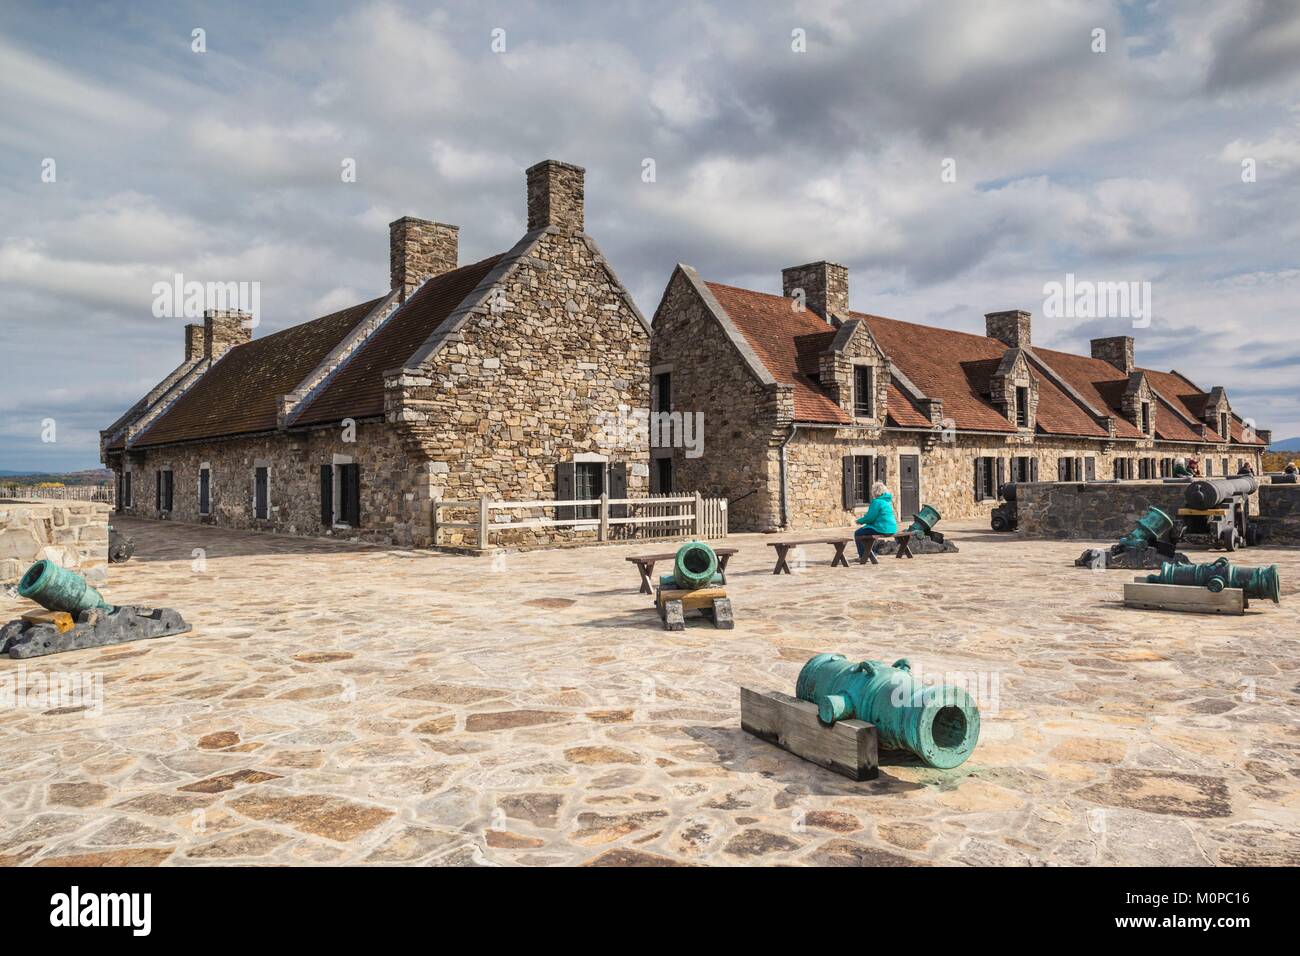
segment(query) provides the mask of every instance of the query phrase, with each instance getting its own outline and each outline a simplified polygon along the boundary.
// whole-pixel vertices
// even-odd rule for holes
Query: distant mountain
[[[1273,442],[1269,447],[1269,451],[1284,451],[1291,452],[1300,451],[1300,437],[1295,437]]]
[[[0,479],[5,479],[7,483],[26,485],[57,482],[67,485],[97,485],[106,483],[112,480],[114,474],[108,469],[98,468],[59,473],[32,471],[0,470]]]

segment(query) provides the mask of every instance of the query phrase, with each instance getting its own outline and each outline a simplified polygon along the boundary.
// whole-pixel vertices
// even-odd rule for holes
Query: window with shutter
[[[210,469],[206,468],[201,468],[199,474],[199,514],[205,516],[210,513]]]
[[[873,379],[871,366],[857,365],[854,368],[854,414],[858,417],[873,417],[874,411]]]
[[[342,521],[350,527],[357,528],[361,527],[360,488],[359,464],[352,463],[339,466],[340,487],[339,504]]]
[[[327,529],[332,527],[334,523],[334,493],[333,489],[334,468],[333,464],[321,464],[320,469],[320,518],[322,526]]]
[[[255,471],[254,492],[254,513],[256,519],[267,519],[269,515],[269,472],[267,467],[257,467]]]
[[[575,462],[557,462],[556,469],[556,501],[574,501],[575,469]],[[574,507],[562,507],[556,507],[556,520],[563,521],[572,521],[574,517]]]
[[[610,499],[624,499],[628,498],[627,464],[623,462],[614,462],[609,464],[608,471],[609,478],[608,493]],[[622,518],[628,516],[628,505],[611,505],[609,511],[611,518]]]

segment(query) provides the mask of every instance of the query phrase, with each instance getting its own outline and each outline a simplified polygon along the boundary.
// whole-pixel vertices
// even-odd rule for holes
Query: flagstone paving
[[[737,623],[729,632],[692,620],[684,632],[665,633],[625,558],[644,544],[510,554],[502,560],[388,550],[171,523],[119,520],[138,545],[135,559],[110,570],[109,600],[176,607],[195,627],[189,635],[0,664],[0,687],[23,683],[29,698],[0,712],[0,865],[428,864],[453,865],[815,864],[861,866],[924,864],[1300,864],[1299,551],[1256,549],[1236,555],[1243,563],[1279,563],[1284,604],[1257,604],[1244,620],[1125,610],[1115,602],[1130,571],[1093,572],[1071,566],[1084,545],[999,538],[968,521],[948,528],[961,553],[830,569],[830,548],[809,550],[806,571],[775,578],[766,536],[735,536],[728,583]],[[949,772],[891,759],[872,783],[844,780],[742,733],[739,726],[739,685],[790,691],[802,662],[823,649],[982,678],[983,736],[970,762]],[[40,696],[38,681],[73,671],[102,677],[102,706]],[[17,615],[25,602],[0,593],[0,621]]]

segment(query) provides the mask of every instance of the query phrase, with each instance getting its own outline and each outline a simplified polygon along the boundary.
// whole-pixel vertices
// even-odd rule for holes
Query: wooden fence
[[[43,487],[23,485],[0,485],[0,498],[23,499],[40,498],[62,500],[95,501],[113,504],[115,498],[113,485],[74,485],[51,487]]]
[[[728,535],[726,498],[705,498],[697,493],[691,496],[666,494],[637,498],[613,499],[604,494],[599,499],[511,501],[497,500],[484,496],[477,500],[435,500],[432,512],[432,541],[434,547],[445,546],[444,531],[462,531],[462,538],[471,537],[480,550],[492,547],[493,535],[501,532],[563,530],[575,533],[595,533],[595,541],[661,539],[692,536],[704,539],[724,538]]]

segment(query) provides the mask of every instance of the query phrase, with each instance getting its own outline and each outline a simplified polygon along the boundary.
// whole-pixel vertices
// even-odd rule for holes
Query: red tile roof
[[[943,401],[943,414],[962,430],[1014,433],[1017,428],[989,401],[990,381],[1008,351],[1006,346],[994,338],[854,312],[848,315],[865,323],[889,359],[923,395]],[[819,357],[832,342],[836,332],[812,311],[795,311],[792,299],[711,282],[706,284],[773,379],[795,386],[795,420],[837,424],[852,421],[818,383]],[[1041,348],[1032,351],[1048,371],[1031,363],[1031,372],[1038,384],[1037,428],[1047,434],[1104,438],[1108,433],[1092,412],[1114,418],[1117,438],[1142,438],[1141,430],[1122,415],[1122,398],[1128,386],[1128,377],[1104,360]],[[1207,396],[1179,374],[1142,369],[1155,389],[1184,416],[1195,419]],[[888,422],[896,427],[932,427],[897,381],[891,380],[888,404]],[[1174,441],[1213,441],[1215,436],[1187,423],[1169,406],[1156,415],[1156,437]],[[1242,422],[1234,415],[1233,439],[1241,441]]]
[[[329,353],[348,332],[381,300],[375,299],[232,348],[144,432],[137,436],[133,444],[140,447],[274,430],[277,426],[277,398],[292,391]]]
[[[382,415],[384,411],[383,373],[403,365],[473,290],[502,256],[497,255],[443,274],[421,286],[367,342],[352,355],[294,421],[295,425],[323,424],[349,417],[356,418]]]
[[[1103,360],[1050,349],[1035,347],[1033,351],[1092,407],[1099,413],[1112,415],[1116,420],[1116,437],[1134,439],[1140,438],[1144,435],[1137,426],[1122,416],[1122,397],[1128,386],[1128,377],[1112,364]],[[1156,415],[1157,424],[1164,416]]]
[[[851,423],[851,419],[809,375],[800,369],[799,356],[801,347],[805,355],[822,340],[828,345],[835,331],[814,313],[807,310],[796,311],[793,307],[794,300],[714,283],[705,283],[773,378],[782,383],[794,385],[795,420],[825,423]]]

